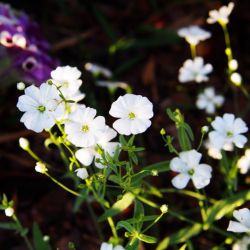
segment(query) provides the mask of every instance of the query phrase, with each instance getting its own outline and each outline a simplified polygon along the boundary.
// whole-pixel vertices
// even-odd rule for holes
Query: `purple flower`
[[[40,30],[38,24],[30,20],[30,19],[25,13],[16,11],[6,4],[0,4],[0,48],[1,46],[0,55],[1,65],[4,65],[0,72],[0,77],[5,78],[11,74],[11,80],[19,81],[21,80],[38,85],[50,78],[50,72],[58,66],[59,62],[48,55],[49,45],[42,35]]]

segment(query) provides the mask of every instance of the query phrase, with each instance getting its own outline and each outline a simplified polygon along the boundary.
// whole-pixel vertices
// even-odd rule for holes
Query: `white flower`
[[[67,139],[76,146],[79,147],[90,147],[95,145],[97,141],[98,137],[98,136],[105,128],[105,119],[103,116],[99,116],[95,117],[96,115],[96,110],[88,107],[78,107],[74,112],[69,115],[69,120],[65,122],[65,132],[67,135]]]
[[[99,65],[88,62],[89,63],[86,63],[84,67],[85,67],[85,69],[95,75],[101,74],[108,78],[110,78],[114,75],[113,74],[109,69]]]
[[[24,92],[25,94],[19,97],[17,107],[20,111],[25,112],[21,118],[21,120],[27,128],[32,130],[38,133],[45,129],[50,129],[55,123],[59,119],[63,116],[64,112],[64,104],[63,104],[58,91],[55,86],[52,86],[44,82],[39,88],[34,86],[27,87]]]
[[[55,85],[60,88],[60,90],[65,98],[69,100],[80,101],[86,96],[78,90],[82,84],[82,80],[79,79],[81,75],[81,73],[76,67],[64,66],[62,67],[58,67],[53,71],[51,73],[52,80]]]
[[[250,237],[248,236],[244,236],[243,238],[239,240],[233,245],[232,250],[247,250],[250,248],[248,248],[250,245]]]
[[[214,159],[218,159],[218,160],[222,159],[222,155],[220,150],[215,147],[208,139],[204,144],[206,149],[208,150],[208,155]]]
[[[203,29],[202,30],[199,26],[195,26],[195,25],[193,26],[185,27],[178,30],[178,35],[181,37],[185,38],[185,39],[188,43],[192,45],[196,45],[201,41],[203,41],[211,37],[211,33]]]
[[[125,96],[120,96],[114,103],[113,101],[111,108],[109,112],[110,115],[119,119],[113,123],[114,129],[120,134],[128,135],[135,134],[143,133],[150,127],[151,123],[149,119],[153,117],[153,106],[151,102],[147,98],[140,95],[128,94],[123,95]]]
[[[75,170],[77,176],[82,179],[85,179],[89,176],[87,171],[86,168],[79,168]]]
[[[199,163],[201,159],[202,155],[195,150],[188,150],[190,151],[181,152],[178,157],[173,158],[170,163],[170,170],[180,173],[172,179],[172,183],[175,188],[181,189],[185,188],[191,178],[192,182],[193,181],[194,186],[198,189],[200,189],[208,185],[212,176],[211,174],[212,170],[211,166],[210,166],[206,164],[199,164]]]
[[[5,215],[8,217],[12,217],[12,216],[14,213],[14,209],[11,207],[9,207],[4,210],[5,211]]]
[[[234,221],[230,221],[227,230],[228,231],[236,232],[237,233],[250,232],[250,210],[246,208],[241,208],[243,209],[236,210],[233,212],[233,216],[238,220],[238,222]]]
[[[250,168],[250,149],[247,149],[245,152],[244,156],[241,157],[237,162],[237,168],[241,169],[240,170],[241,175],[242,174],[246,174]]]
[[[24,150],[28,150],[29,149],[29,145],[30,145],[28,140],[26,138],[22,137],[20,138],[19,139],[19,146]]]
[[[209,87],[205,89],[204,88],[204,92],[199,94],[198,97],[196,104],[199,109],[205,109],[206,113],[211,114],[215,113],[216,107],[221,107],[224,102],[224,97],[220,95],[215,95],[215,92],[213,87]]]
[[[231,13],[234,7],[234,3],[232,2],[231,2],[227,5],[229,6],[223,6],[218,10],[213,10],[209,11],[209,16],[207,20],[208,23],[211,24],[218,22],[219,23],[222,25],[224,25],[228,23],[229,21],[229,16]]]
[[[105,242],[103,243],[102,244],[100,250],[126,250],[120,245],[118,245],[113,247],[113,245]]]
[[[88,166],[92,163],[94,159],[101,159],[102,151],[103,149],[105,153],[109,153],[112,157],[114,155],[116,147],[120,144],[116,142],[109,142],[114,138],[115,138],[117,134],[116,131],[111,128],[107,126],[105,128],[98,136],[96,144],[94,146],[80,149],[76,151],[76,157],[83,165]],[[104,168],[105,166],[98,162],[95,162],[96,167],[100,168]]]
[[[211,124],[214,130],[209,133],[209,139],[212,144],[218,149],[221,150],[221,149],[228,150],[224,147],[227,145],[234,144],[235,146],[242,149],[247,141],[247,138],[241,134],[248,131],[248,127],[247,127],[245,122],[240,118],[237,118],[232,114],[225,113],[222,117],[217,116],[213,122]]]
[[[179,74],[179,81],[182,83],[193,81],[197,82],[198,83],[206,81],[209,79],[207,75],[212,72],[213,68],[211,64],[205,64],[204,66],[204,62],[203,58],[199,57],[197,57],[193,59],[194,60],[190,59],[186,60],[181,68],[180,67]]]

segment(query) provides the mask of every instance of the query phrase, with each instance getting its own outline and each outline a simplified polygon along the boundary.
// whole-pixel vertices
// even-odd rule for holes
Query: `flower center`
[[[37,110],[38,108],[38,112],[39,110],[42,114],[46,109],[46,107],[42,105],[38,106]]]
[[[229,131],[227,131],[226,136],[229,137],[233,137],[233,132]]]
[[[135,113],[131,112],[128,114],[129,119],[133,120],[133,119],[137,118],[136,117]]]
[[[189,171],[188,169],[188,174],[191,176],[193,176],[195,171],[193,170],[195,169],[190,169]]]
[[[87,133],[89,130],[89,126],[85,124],[86,125],[83,125],[81,130],[85,133]]]

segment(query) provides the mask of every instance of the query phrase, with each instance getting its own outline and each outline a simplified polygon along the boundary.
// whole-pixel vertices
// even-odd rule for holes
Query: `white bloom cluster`
[[[209,87],[204,89],[204,92],[199,94],[198,97],[196,104],[196,106],[200,109],[205,109],[206,113],[211,114],[215,113],[215,111],[217,107],[221,107],[224,102],[224,97],[220,95],[216,95],[213,87]]]
[[[50,129],[58,122],[64,125],[64,131],[69,142],[79,148],[76,152],[76,157],[84,166],[88,166],[94,161],[97,168],[104,168],[100,160],[103,153],[107,153],[113,156],[119,144],[118,142],[110,142],[117,136],[117,132],[121,134],[127,135],[143,133],[151,124],[150,118],[153,118],[153,105],[147,98],[140,95],[128,94],[121,96],[111,105],[110,114],[114,117],[119,118],[113,125],[113,129],[106,125],[104,116],[96,116],[97,112],[95,109],[76,103],[85,96],[80,91],[80,87],[83,82],[79,79],[82,73],[75,67],[66,66],[64,67],[57,67],[51,74],[52,79],[38,87],[32,86],[26,88],[23,95],[19,97],[17,106],[21,111],[25,112],[21,119],[27,128],[39,132]],[[77,168],[76,174],[80,179],[85,179],[89,176],[86,168]],[[45,173],[48,169],[41,163],[37,163],[35,170],[41,173]]]
[[[232,2],[231,2],[227,5],[229,6],[223,6],[218,10],[213,10],[209,11],[209,16],[207,20],[208,23],[211,24],[218,22],[219,23],[222,25],[224,25],[228,23],[229,21],[229,17],[234,7],[234,3]]]
[[[180,173],[172,179],[172,182],[173,186],[179,189],[182,189],[186,187],[190,179],[193,181],[194,186],[198,189],[204,188],[206,186],[210,183],[212,169],[210,165],[204,164],[199,164],[200,161],[202,156],[200,153],[195,150],[188,150],[190,151],[185,151],[180,153],[179,156],[171,160],[170,165],[170,169],[175,172],[176,172]]]
[[[250,236],[244,236],[243,238],[235,242],[235,243],[232,248],[232,250],[248,250],[250,245]]]
[[[200,26],[192,25],[194,26],[185,27],[178,30],[178,35],[181,37],[185,38],[185,39],[188,43],[192,45],[196,45],[201,41],[203,41],[211,37],[211,33],[199,27]]]
[[[206,81],[209,79],[207,75],[212,72],[213,68],[211,64],[204,64],[204,62],[203,58],[199,57],[197,57],[193,59],[194,60],[190,59],[186,60],[181,68],[180,67],[179,74],[179,81],[182,83],[184,83],[192,81],[199,83]]]

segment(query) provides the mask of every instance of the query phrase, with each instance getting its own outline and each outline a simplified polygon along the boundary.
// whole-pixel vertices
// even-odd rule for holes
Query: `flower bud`
[[[26,86],[25,85],[23,82],[19,82],[18,84],[17,82],[17,89],[21,91],[24,90]]]
[[[19,137],[19,146],[24,150],[28,150],[29,148],[29,141],[25,138],[21,137],[20,139]]]
[[[230,76],[230,78],[232,82],[233,83],[237,86],[240,86],[242,82],[242,78],[240,74],[236,72],[234,73]]]
[[[42,173],[43,174],[47,172],[48,170],[45,164],[41,162],[37,162],[35,167],[35,171],[39,173]]]
[[[238,69],[238,64],[237,60],[233,59],[229,61],[228,65],[230,70],[234,71]]]
[[[207,133],[209,129],[208,126],[204,126],[201,128],[201,132],[205,134],[206,133]]]
[[[160,209],[163,214],[167,213],[168,209],[168,206],[165,204],[163,204],[160,208]]]
[[[161,136],[162,135],[165,135],[166,133],[165,129],[163,127],[160,131]]]
[[[8,217],[12,217],[12,216],[14,213],[14,209],[11,207],[9,207],[5,209],[5,215]]]

